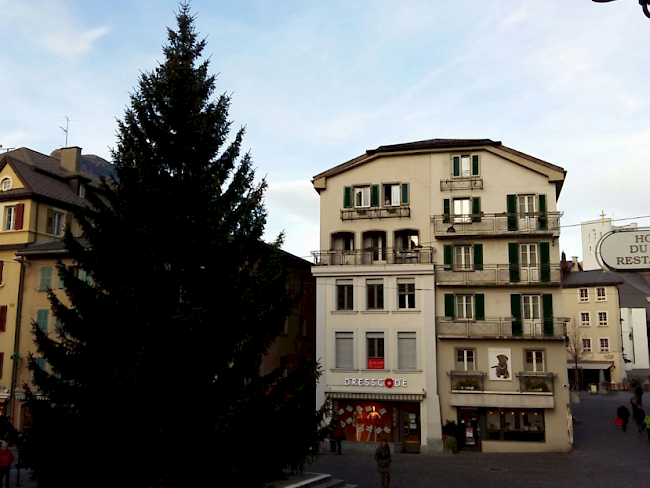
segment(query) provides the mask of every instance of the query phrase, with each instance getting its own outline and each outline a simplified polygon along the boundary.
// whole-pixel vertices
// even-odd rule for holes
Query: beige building
[[[585,389],[589,384],[620,383],[626,378],[626,369],[624,360],[618,285],[623,284],[623,280],[615,274],[600,270],[582,271],[577,265],[569,267],[563,279],[563,297],[565,313],[570,320],[568,327],[569,354],[568,361],[569,374],[572,382],[576,382],[581,389]],[[576,357],[578,358],[577,371],[576,370]]]
[[[441,424],[451,420],[462,425],[461,442],[465,448],[489,451],[570,451],[571,421],[568,393],[558,245],[560,214],[555,206],[566,174],[563,169],[488,140],[432,140],[378,148],[314,177],[314,185],[321,198],[321,250],[316,252],[317,306],[317,355],[325,362],[325,372],[317,390],[317,403],[331,397],[349,441],[365,442],[384,438],[407,450],[418,444],[423,452],[441,449]]]

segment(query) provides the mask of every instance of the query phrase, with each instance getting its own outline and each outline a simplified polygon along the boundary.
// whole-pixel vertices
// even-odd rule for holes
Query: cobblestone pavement
[[[457,455],[441,455],[427,456],[415,454],[393,454],[391,488],[466,487],[496,488],[565,487],[575,488],[582,487],[597,488],[601,487],[650,486],[650,443],[645,433],[640,437],[633,421],[625,434],[614,423],[617,407],[623,402],[630,408],[631,392],[612,392],[607,395],[580,394],[581,403],[572,406],[574,418],[581,423],[574,426],[574,448],[572,453],[482,453],[462,452]],[[372,488],[381,486],[372,453],[347,452],[340,456],[326,454],[316,459],[305,471],[327,473],[363,488]],[[650,405],[650,393],[646,393],[644,403]]]

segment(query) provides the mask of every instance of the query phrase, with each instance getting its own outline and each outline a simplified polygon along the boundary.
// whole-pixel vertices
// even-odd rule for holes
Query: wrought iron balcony
[[[545,323],[543,319],[525,320],[518,322],[512,317],[496,317],[480,319],[465,319],[450,317],[438,317],[436,326],[438,338],[499,339],[522,339],[565,340],[567,318],[555,317]]]
[[[514,214],[513,213],[489,213],[458,215],[449,214],[433,215],[431,218],[434,223],[434,233],[436,238],[467,236],[480,236],[484,237],[508,235],[528,235],[559,236],[560,230],[560,218],[563,212],[531,212],[523,214]]]
[[[315,265],[329,266],[340,265],[364,265],[387,264],[432,264],[434,248],[429,247],[417,247],[411,250],[407,250],[388,248],[368,248],[361,250],[342,251],[344,250],[312,251]]]
[[[436,282],[438,286],[482,286],[533,285],[537,286],[548,285],[561,285],[561,269],[560,265],[543,264],[543,265],[530,266],[503,264],[505,265],[477,265],[473,267],[453,267],[442,265],[436,267]]]
[[[341,209],[341,220],[373,219],[396,218],[403,218],[410,217],[410,205],[399,205],[401,206],[381,207],[371,207],[359,208]]]
[[[520,392],[537,393],[553,393],[553,388],[554,384],[553,380],[555,376],[553,373],[520,372],[515,376],[519,377],[520,385]]]
[[[451,387],[452,391],[480,392],[484,390],[483,384],[486,373],[478,371],[451,371],[447,373],[450,377]]]
[[[443,191],[464,190],[468,190],[483,189],[483,181],[482,177],[460,177],[444,180],[440,180],[440,190]]]

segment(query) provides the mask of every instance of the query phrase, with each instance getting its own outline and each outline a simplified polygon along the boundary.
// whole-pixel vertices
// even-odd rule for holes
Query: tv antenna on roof
[[[63,147],[68,147],[68,143],[69,123],[70,119],[66,116],[63,117],[66,119],[66,128],[60,127],[63,131],[65,134],[65,146]]]

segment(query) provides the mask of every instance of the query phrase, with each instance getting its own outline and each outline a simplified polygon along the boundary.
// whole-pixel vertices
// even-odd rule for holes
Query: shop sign
[[[650,229],[640,230],[636,229],[634,230],[616,230],[604,235],[598,242],[596,255],[599,259],[602,268],[614,271],[650,271]]]
[[[398,379],[394,380],[391,378],[380,379],[372,378],[371,379],[365,378],[366,379],[358,378],[345,378],[344,382],[345,386],[358,386],[362,387],[373,386],[390,388],[395,387],[407,387],[408,385],[406,379],[400,380]]]
[[[369,358],[368,360],[367,369],[384,369],[384,360],[382,357],[381,359],[377,358]]]

